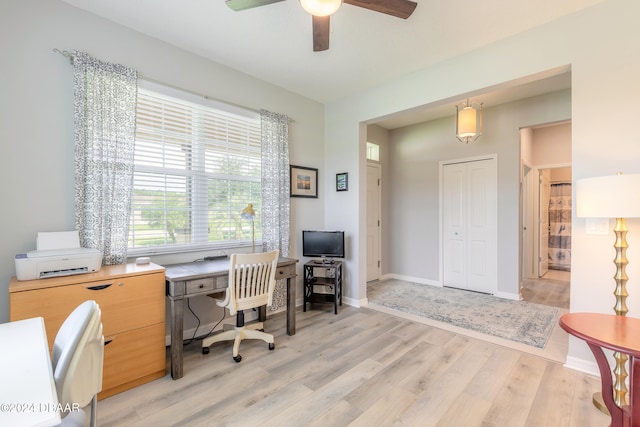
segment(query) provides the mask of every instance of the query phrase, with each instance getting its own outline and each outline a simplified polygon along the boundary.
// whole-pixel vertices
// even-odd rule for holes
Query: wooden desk
[[[166,288],[166,294],[170,301],[171,343],[171,374],[173,379],[183,378],[183,329],[184,299],[196,296],[201,296],[223,291],[228,287],[229,259],[222,258],[217,260],[178,264],[165,266]],[[275,280],[286,279],[287,297],[287,335],[295,335],[295,280],[292,285],[291,279],[296,277],[296,267],[297,259],[287,258],[279,258],[275,276]],[[259,313],[260,320],[264,321],[266,317],[266,311],[263,306]]]
[[[58,405],[58,400],[52,370],[43,317],[38,317],[19,321],[0,324],[0,344],[2,348],[0,352],[0,376],[3,384],[0,388],[0,426],[51,426],[59,424],[61,420]]]
[[[570,313],[562,316],[559,322],[561,327],[569,333],[585,341],[595,356],[599,368],[601,379],[603,400],[611,416],[611,427],[640,427],[640,319],[610,314],[580,313]],[[614,402],[612,370],[604,353],[603,348],[627,354],[629,358],[629,403],[620,408]]]

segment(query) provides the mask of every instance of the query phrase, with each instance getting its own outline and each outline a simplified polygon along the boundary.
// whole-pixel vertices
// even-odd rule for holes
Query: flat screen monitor
[[[345,258],[344,241],[344,231],[338,231],[303,230],[302,242],[303,248],[303,256],[308,257],[335,258]]]

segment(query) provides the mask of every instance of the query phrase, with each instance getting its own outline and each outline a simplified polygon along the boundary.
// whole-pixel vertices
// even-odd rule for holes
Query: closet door
[[[497,225],[497,198],[496,159],[484,159],[476,161],[449,164],[443,165],[443,198],[443,282],[445,286],[493,294],[497,289]]]

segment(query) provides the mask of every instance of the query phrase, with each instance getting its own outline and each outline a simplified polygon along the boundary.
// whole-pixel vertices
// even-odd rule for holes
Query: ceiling
[[[593,5],[604,0],[484,0],[458,0],[454,1],[416,0],[418,5],[412,16],[405,20],[345,4],[331,17],[330,49],[322,52],[313,52],[311,18],[296,0],[289,0],[239,12],[230,10],[222,0],[62,0],[67,3],[259,79],[325,104],[358,93],[415,71],[462,54]],[[485,105],[493,105],[503,102],[500,97],[511,98],[535,95],[570,86],[570,78],[565,77],[563,84],[556,77],[533,84],[518,94],[510,91],[497,93],[490,104],[491,94],[482,94]],[[436,116],[433,106],[413,112],[413,118],[388,118],[380,125],[391,128],[422,120],[427,111]],[[452,104],[440,106],[442,113],[447,108],[451,115]]]

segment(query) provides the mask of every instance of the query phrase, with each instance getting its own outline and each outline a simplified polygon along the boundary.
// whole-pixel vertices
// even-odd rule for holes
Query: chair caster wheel
[[[203,347],[202,350],[202,354],[204,355],[208,354],[210,350],[209,347]]]
[[[238,356],[234,356],[233,358],[236,363],[238,363],[242,360],[242,356],[240,355],[236,355]]]
[[[268,348],[269,346],[269,350],[274,350],[275,348],[275,344],[273,343],[269,343]]]

